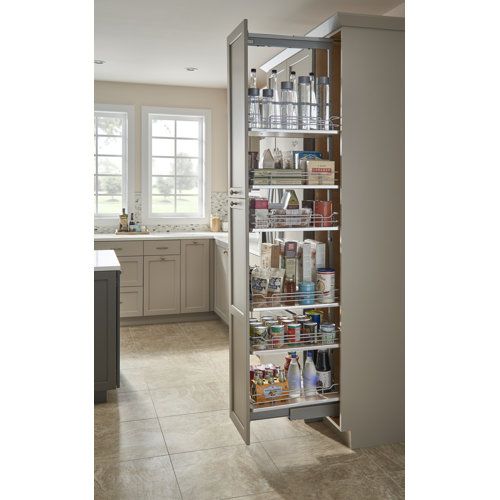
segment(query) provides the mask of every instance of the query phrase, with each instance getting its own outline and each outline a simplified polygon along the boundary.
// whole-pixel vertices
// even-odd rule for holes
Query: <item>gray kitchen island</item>
[[[94,275],[94,403],[107,402],[107,391],[115,389],[120,386],[120,277],[121,269],[120,264],[113,250],[95,250]]]

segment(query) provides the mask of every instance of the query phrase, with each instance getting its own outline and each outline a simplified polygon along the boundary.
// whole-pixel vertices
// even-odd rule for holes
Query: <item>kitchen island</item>
[[[119,387],[120,353],[120,279],[121,267],[114,250],[94,250],[94,403],[107,402],[107,391]]]

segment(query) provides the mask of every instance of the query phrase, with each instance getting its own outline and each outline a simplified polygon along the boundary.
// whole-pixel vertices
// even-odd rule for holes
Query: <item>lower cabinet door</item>
[[[215,245],[215,251],[214,260],[215,264],[214,275],[214,310],[219,317],[227,324],[228,322],[229,306],[228,287],[229,286],[228,279],[228,250],[218,245]]]
[[[135,317],[143,315],[143,287],[120,287],[120,317]]]
[[[119,257],[119,261],[121,266],[121,276],[120,287],[143,287],[143,256],[132,256],[130,257]]]
[[[166,255],[164,256],[148,256],[144,257],[144,316],[176,314],[180,313],[180,255]]]
[[[210,240],[182,240],[181,245],[182,268],[181,291],[181,313],[196,313],[210,311],[210,280],[209,269],[210,247]]]

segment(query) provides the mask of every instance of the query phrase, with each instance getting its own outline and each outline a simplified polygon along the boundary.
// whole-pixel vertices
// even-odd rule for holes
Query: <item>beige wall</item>
[[[141,184],[141,114],[141,106],[157,106],[212,109],[212,168],[211,177],[212,191],[227,191],[227,110],[226,89],[221,89],[140,84],[114,82],[94,81],[94,102],[105,104],[126,104],[135,106],[136,148],[136,167],[135,190],[140,192]]]

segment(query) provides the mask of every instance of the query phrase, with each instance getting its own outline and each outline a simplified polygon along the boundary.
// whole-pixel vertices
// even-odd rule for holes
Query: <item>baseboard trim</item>
[[[350,431],[341,431],[337,423],[330,417],[323,417],[323,421],[326,425],[328,427],[335,433],[341,443],[351,448],[351,435]]]
[[[206,312],[202,313],[191,313],[175,315],[147,316],[137,317],[121,318],[120,321],[121,326],[136,326],[156,324],[173,323],[183,322],[202,321],[221,319],[213,312]]]

